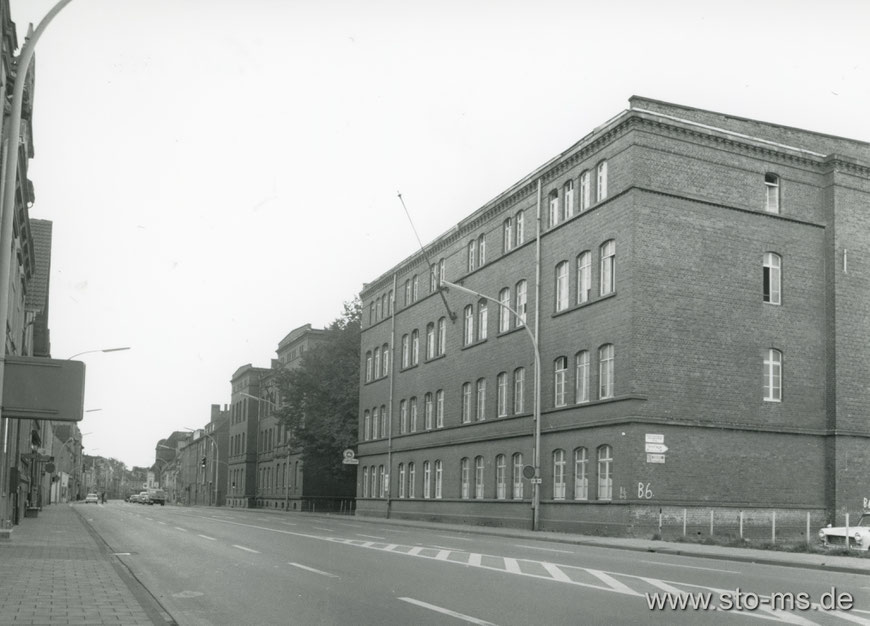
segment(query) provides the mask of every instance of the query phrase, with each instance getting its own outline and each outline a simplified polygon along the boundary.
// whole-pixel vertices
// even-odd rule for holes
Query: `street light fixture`
[[[523,321],[523,327],[532,342],[535,358],[535,365],[533,403],[533,417],[535,426],[534,435],[534,448],[533,461],[534,475],[532,479],[533,493],[533,500],[532,504],[533,514],[533,531],[539,530],[539,517],[541,484],[540,463],[541,418],[540,407],[541,401],[540,394],[541,358],[538,344],[533,332],[520,314],[509,306],[494,298],[460,285],[441,279],[442,289],[447,291],[452,288],[489,301],[507,309],[517,319]]]
[[[76,357],[86,354],[96,353],[100,352],[104,353],[122,351],[130,350],[130,347],[118,347],[114,348],[90,350],[77,353],[66,359],[71,360]]]

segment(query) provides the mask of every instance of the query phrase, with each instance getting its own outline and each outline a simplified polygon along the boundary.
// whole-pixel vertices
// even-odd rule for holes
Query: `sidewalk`
[[[145,591],[120,562],[91,531],[77,511],[87,515],[87,504],[45,506],[36,518],[27,518],[14,528],[10,539],[0,541],[0,625],[102,624],[145,625],[166,624]]]

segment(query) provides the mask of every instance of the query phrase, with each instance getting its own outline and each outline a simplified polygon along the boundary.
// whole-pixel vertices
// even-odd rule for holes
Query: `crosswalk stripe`
[[[602,581],[614,590],[625,594],[638,596],[642,595],[633,590],[623,583],[617,580],[608,574],[598,570],[588,569],[586,571]]]

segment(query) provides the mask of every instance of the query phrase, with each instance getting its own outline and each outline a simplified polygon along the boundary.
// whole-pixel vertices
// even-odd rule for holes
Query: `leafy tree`
[[[281,400],[281,407],[276,414],[289,431],[302,452],[306,475],[313,476],[312,472],[323,479],[344,480],[348,479],[348,467],[341,464],[341,452],[356,443],[358,431],[359,378],[361,303],[357,300],[345,303],[343,314],[328,327],[322,341],[304,353],[300,366],[294,369],[284,369],[276,372],[276,381]]]

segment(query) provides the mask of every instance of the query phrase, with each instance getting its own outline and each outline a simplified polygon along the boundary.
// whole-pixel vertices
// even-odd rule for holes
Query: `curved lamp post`
[[[454,283],[442,279],[441,284],[446,291],[452,288],[489,301],[507,309],[517,319],[523,321],[523,327],[530,339],[534,350],[535,362],[534,387],[533,402],[534,406],[533,411],[535,428],[534,433],[534,451],[533,460],[534,476],[532,480],[533,492],[533,500],[532,504],[533,516],[532,524],[534,532],[539,530],[539,517],[541,484],[540,463],[540,445],[541,433],[540,394],[541,356],[536,338],[529,326],[518,312],[494,298]]]
[[[93,350],[89,350],[77,353],[66,359],[67,360],[71,360],[81,355],[101,352],[104,353],[122,351],[130,350],[130,347],[119,347],[115,348],[101,349]]]

